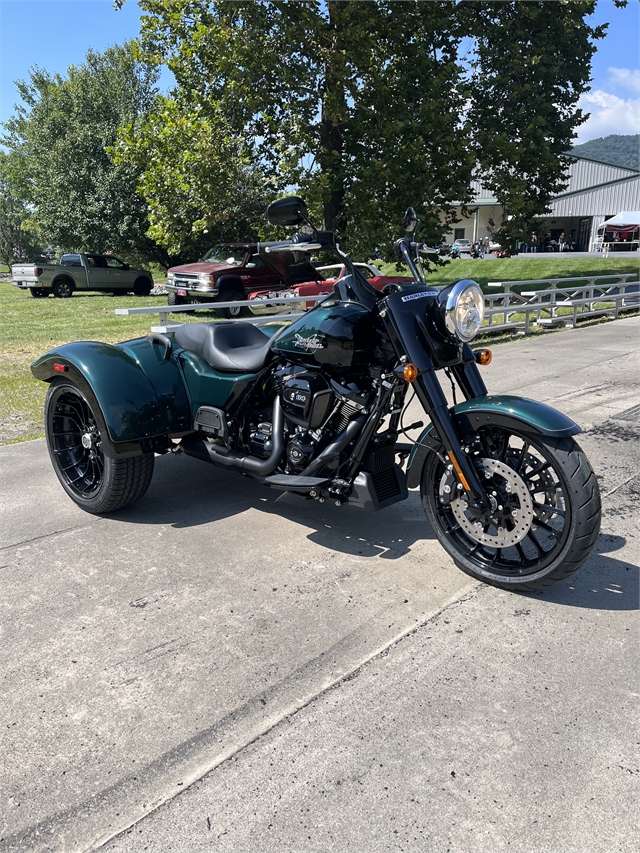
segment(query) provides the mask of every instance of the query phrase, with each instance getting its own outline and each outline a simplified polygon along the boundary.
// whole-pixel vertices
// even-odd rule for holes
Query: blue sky
[[[108,46],[136,36],[139,30],[139,10],[135,0],[126,0],[122,10],[114,11],[111,0],[0,0],[0,122],[7,121],[18,98],[13,80],[27,78],[31,66],[37,65],[51,72],[64,73],[69,65],[82,63],[88,48],[101,52]],[[591,91],[582,98],[581,105],[592,117],[580,128],[578,142],[613,133],[623,134],[640,133],[640,1],[630,0],[627,9],[615,9],[612,0],[599,0],[594,23],[609,22],[609,35],[599,45],[593,64],[593,81]],[[169,86],[170,74],[161,77],[161,82]],[[553,14],[554,2],[549,2],[549,13]]]

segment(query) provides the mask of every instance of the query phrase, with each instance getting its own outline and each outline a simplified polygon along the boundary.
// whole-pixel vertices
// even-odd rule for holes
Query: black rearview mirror
[[[405,213],[403,225],[404,229],[408,232],[412,232],[416,227],[418,223],[418,219],[415,211],[413,207],[408,207]]]
[[[277,226],[297,226],[308,220],[308,215],[305,203],[300,197],[292,196],[280,199],[270,204],[267,210],[267,217],[269,224]]]

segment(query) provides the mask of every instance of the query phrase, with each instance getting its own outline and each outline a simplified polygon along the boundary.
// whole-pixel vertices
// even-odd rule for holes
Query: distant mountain
[[[572,153],[609,164],[640,170],[640,134],[634,135],[609,135],[603,138],[594,139],[573,148]]]

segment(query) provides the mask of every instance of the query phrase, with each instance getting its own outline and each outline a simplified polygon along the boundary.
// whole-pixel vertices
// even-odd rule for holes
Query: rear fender
[[[525,435],[539,435],[557,438],[576,435],[581,431],[580,427],[569,418],[551,407],[531,399],[508,395],[481,396],[455,405],[452,410],[455,423],[460,437],[473,432],[484,424],[488,423],[513,429]],[[420,435],[410,454],[407,466],[407,484],[410,489],[419,486],[426,455],[431,451],[442,452],[442,447],[432,423]]]
[[[79,342],[65,345],[48,352],[31,365],[33,376],[48,383],[57,377],[65,377],[73,381],[96,407],[94,411],[103,440],[104,451],[109,456],[118,457],[138,455],[152,449],[152,439],[170,434],[183,433],[191,429],[191,419],[187,395],[178,366],[173,359],[165,360],[163,348],[149,343],[145,338],[116,345],[94,342]],[[66,371],[54,370],[54,364],[66,366]]]

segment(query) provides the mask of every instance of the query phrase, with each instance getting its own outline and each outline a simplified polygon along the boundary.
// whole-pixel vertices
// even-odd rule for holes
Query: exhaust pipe
[[[284,452],[284,435],[283,430],[284,420],[279,397],[275,398],[273,410],[272,452],[267,459],[262,459],[225,448],[209,444],[202,439],[190,435],[183,438],[179,446],[187,455],[219,466],[255,476],[263,477],[273,473],[277,467]]]
[[[349,423],[342,433],[330,444],[305,468],[300,476],[314,476],[315,473],[335,459],[340,453],[356,436],[360,431],[367,419],[367,415],[356,415]]]

